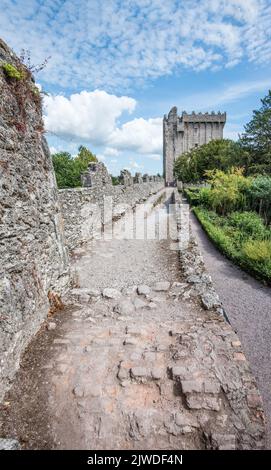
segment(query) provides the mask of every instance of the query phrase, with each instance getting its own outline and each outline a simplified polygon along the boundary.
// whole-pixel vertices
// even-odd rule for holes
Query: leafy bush
[[[207,171],[208,181],[211,185],[211,188],[207,194],[205,191],[205,204],[216,211],[219,214],[224,215],[234,210],[246,208],[246,198],[243,189],[249,187],[250,183],[250,179],[243,177],[243,170],[234,168],[228,173],[219,170]]]
[[[200,189],[198,188],[186,188],[184,191],[184,195],[185,195],[189,203],[194,206],[199,204],[199,199]]]
[[[245,242],[242,248],[242,250],[246,257],[253,261],[260,262],[262,262],[271,261],[271,241],[269,240],[261,240],[263,241],[255,240],[250,240],[246,242]]]
[[[227,222],[230,225],[237,228],[242,234],[243,238],[251,237],[257,239],[262,240],[270,237],[270,231],[264,225],[262,220],[260,216],[254,212],[250,212],[244,211],[246,212],[234,212],[228,216]]]
[[[246,188],[246,193],[250,208],[257,211],[264,219],[266,224],[269,224],[271,221],[271,177],[265,176],[258,176],[250,180],[252,185]]]
[[[216,169],[225,171],[229,170],[232,166],[241,166],[246,169],[249,157],[247,152],[237,143],[228,139],[219,139],[217,140],[213,140],[206,144],[199,147],[194,148],[190,151],[183,154],[178,158],[176,160],[174,166],[174,173],[177,179],[187,183],[202,181],[206,179],[206,171]]]

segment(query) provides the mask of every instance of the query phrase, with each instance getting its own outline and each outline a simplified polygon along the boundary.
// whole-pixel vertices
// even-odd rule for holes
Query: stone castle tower
[[[223,138],[223,130],[226,120],[226,113],[204,113],[206,114],[192,112],[192,114],[188,114],[183,110],[181,117],[178,116],[176,107],[174,107],[170,110],[169,114],[164,116],[163,123],[163,156],[164,176],[166,185],[170,185],[174,184],[173,168],[175,159],[184,153],[195,147],[200,146],[207,143],[211,140]]]

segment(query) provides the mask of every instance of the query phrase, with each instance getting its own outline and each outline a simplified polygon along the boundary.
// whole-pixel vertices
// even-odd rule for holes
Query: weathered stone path
[[[111,240],[95,240],[74,252],[74,267],[77,285],[66,300],[67,307],[50,318],[49,329],[43,328],[29,347],[12,390],[6,397],[3,411],[2,434],[16,436],[26,448],[89,449],[217,449],[260,448],[264,445],[261,401],[237,336],[229,325],[215,313],[205,311],[189,294],[189,284],[180,275],[178,254],[174,240],[134,240],[117,238],[122,233],[124,220],[120,220],[116,226],[115,238]],[[166,207],[159,206],[146,217],[151,227],[164,230],[169,217]]]
[[[228,317],[233,327],[236,331],[242,341],[243,347],[250,364],[253,373],[258,383],[261,394],[262,394],[268,427],[268,448],[271,449],[271,339],[271,291],[270,287],[266,287],[233,264],[218,251],[207,237],[196,218],[192,215],[191,220],[193,231],[195,234],[207,268],[212,277],[217,291],[222,301]]]

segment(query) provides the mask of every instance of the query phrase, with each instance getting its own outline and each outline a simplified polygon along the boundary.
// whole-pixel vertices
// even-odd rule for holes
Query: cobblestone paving
[[[264,444],[262,403],[237,336],[229,325],[214,312],[203,310],[196,300],[189,296],[189,286],[180,275],[178,253],[174,248],[174,240],[116,240],[96,241],[74,253],[74,268],[78,285],[71,292],[66,300],[67,308],[50,319],[47,330],[40,333],[29,349],[14,387],[6,398],[2,431],[15,434],[26,448],[87,449],[223,449],[262,448]],[[160,213],[160,224],[167,223],[168,215],[164,208],[158,207],[148,216],[157,226],[157,214]],[[34,356],[38,358],[34,364],[29,358]]]

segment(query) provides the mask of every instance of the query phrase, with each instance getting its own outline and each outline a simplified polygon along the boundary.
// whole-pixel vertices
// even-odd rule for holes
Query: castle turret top
[[[182,111],[182,115],[178,118],[180,123],[181,122],[222,122],[226,123],[226,112],[221,113],[220,111],[216,113],[213,110],[211,113],[207,112],[205,113],[192,111],[190,114],[185,111]],[[171,121],[175,119],[177,119],[178,115],[177,111],[177,107],[173,107],[170,111],[169,114],[164,116],[164,120],[168,120]]]

